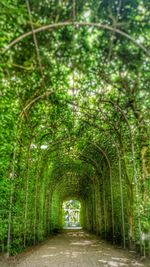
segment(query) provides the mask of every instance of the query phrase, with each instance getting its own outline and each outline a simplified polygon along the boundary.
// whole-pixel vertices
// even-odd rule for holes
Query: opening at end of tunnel
[[[82,229],[81,222],[81,205],[80,201],[71,199],[71,200],[64,201],[62,206],[63,210],[63,228],[66,229]]]

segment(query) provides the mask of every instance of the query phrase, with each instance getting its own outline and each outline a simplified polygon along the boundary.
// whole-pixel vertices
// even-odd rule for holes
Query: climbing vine
[[[148,248],[150,240],[150,120],[149,112],[150,102],[150,32],[149,28],[150,4],[149,0],[121,1],[94,0],[66,1],[39,1],[1,0],[0,7],[1,43],[0,80],[0,124],[1,128],[0,135],[1,141],[0,152],[1,156],[0,167],[0,251],[9,254],[17,254],[29,246],[45,239],[51,234],[62,230],[62,203],[66,200],[76,199],[81,202],[82,208],[81,221],[82,227],[97,234],[115,244],[120,244],[124,247],[136,248],[143,256],[148,255]]]

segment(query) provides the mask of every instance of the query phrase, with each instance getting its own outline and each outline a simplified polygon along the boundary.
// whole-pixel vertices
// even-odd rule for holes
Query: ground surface
[[[93,267],[97,266],[102,267],[127,267],[125,266],[134,267],[150,267],[150,262],[143,262],[137,257],[135,253],[120,249],[121,248],[115,248],[111,245],[101,240],[94,235],[88,233],[82,230],[75,231],[71,230],[67,230],[63,233],[58,235],[48,240],[44,243],[40,245],[33,248],[25,253],[19,255],[19,257],[11,259],[9,262],[5,260],[0,263],[0,267],[10,266],[21,267]]]

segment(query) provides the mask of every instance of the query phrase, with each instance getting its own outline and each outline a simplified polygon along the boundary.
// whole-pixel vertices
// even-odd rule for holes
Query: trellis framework
[[[138,245],[139,241],[141,253],[143,253],[143,245],[141,237],[141,232],[145,230],[141,228],[141,213],[140,202],[142,201],[141,180],[147,159],[146,152],[140,163],[138,161],[140,145],[138,147],[135,143],[139,136],[141,128],[137,123],[137,118],[133,118],[133,110],[128,115],[118,103],[119,93],[117,101],[115,101],[116,95],[112,96],[106,91],[103,96],[96,88],[94,92],[88,92],[86,98],[87,110],[84,106],[84,98],[85,91],[81,88],[80,98],[74,94],[73,98],[64,100],[62,96],[58,96],[56,90],[47,88],[44,75],[44,68],[41,57],[39,45],[37,39],[36,34],[46,30],[68,27],[76,27],[76,32],[81,28],[94,27],[112,32],[120,35],[132,42],[144,53],[149,57],[149,52],[147,48],[138,42],[130,35],[119,29],[104,24],[88,22],[76,22],[74,17],[73,21],[55,23],[47,25],[34,29],[29,2],[27,0],[27,4],[32,31],[22,35],[9,44],[4,52],[8,54],[8,50],[28,36],[33,35],[37,58],[38,66],[41,78],[40,85],[42,89],[38,89],[33,92],[24,103],[20,115],[17,125],[18,129],[13,157],[11,176],[8,219],[7,225],[2,238],[2,248],[7,250],[8,254],[13,252],[12,248],[16,246],[17,239],[21,247],[40,241],[53,231],[57,231],[61,226],[60,210],[62,203],[66,196],[79,198],[83,203],[83,210],[85,213],[85,217],[83,221],[83,226],[88,229],[96,232],[107,239],[111,239],[113,243],[120,242],[122,237],[124,248],[129,240],[131,246],[133,241]],[[52,120],[49,121],[50,112],[60,105],[63,99],[61,114],[66,110],[66,122],[69,118],[70,124],[72,119],[72,107],[77,106],[73,111],[75,113],[75,120],[74,131],[70,131],[70,125],[66,130],[64,120],[58,116],[59,122],[59,128],[56,124],[56,131]],[[22,192],[23,196],[15,196],[17,186],[17,175],[21,177],[23,188]],[[117,196],[116,191],[119,191],[121,211],[120,218],[118,207],[113,204],[117,202]],[[41,119],[44,116],[45,125],[38,120],[34,122],[36,118],[36,111]],[[19,206],[23,208],[23,213],[14,209]],[[103,87],[107,86],[105,82],[105,77],[101,76],[103,80]],[[22,164],[21,170],[17,170],[17,164]],[[78,133],[84,123],[85,130]],[[83,87],[78,78],[77,85]],[[137,200],[137,208],[134,212],[135,204],[135,200]],[[43,143],[45,145],[44,152],[41,152]],[[145,194],[149,201],[148,193],[145,188]],[[130,209],[130,216],[128,221],[128,219],[128,208]],[[108,132],[108,136],[103,136],[104,132]],[[34,219],[34,224],[30,221],[30,217]],[[77,80],[75,71],[73,77]],[[50,137],[53,142],[47,142]],[[127,202],[127,208],[122,204]],[[21,223],[23,217],[24,227]],[[58,101],[53,103],[53,98]],[[52,105],[52,110],[47,105]],[[110,84],[112,91],[114,86]],[[32,211],[32,204],[34,204],[34,208]],[[118,173],[116,178],[115,171]],[[91,164],[86,161],[90,160]],[[145,216],[149,216],[147,212]]]

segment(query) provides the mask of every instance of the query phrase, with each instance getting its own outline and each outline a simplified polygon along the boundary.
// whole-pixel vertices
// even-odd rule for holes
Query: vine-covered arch
[[[137,0],[130,4],[122,3],[118,6],[118,1],[82,1],[73,8],[72,4],[68,0],[61,6],[48,5],[47,10],[52,15],[47,15],[43,5],[47,5],[47,1],[37,1],[37,6],[27,1],[27,6],[21,4],[19,0],[11,1],[12,5],[8,6],[16,11],[13,22],[7,22],[3,24],[2,59],[0,67],[0,75],[2,87],[1,97],[2,149],[2,162],[0,169],[2,178],[0,186],[1,193],[0,202],[2,206],[0,237],[0,249],[10,254],[18,253],[28,246],[39,242],[57,230],[62,230],[62,202],[66,199],[77,198],[82,202],[83,228],[94,232],[103,238],[126,247],[136,247],[143,255],[148,254],[148,240],[142,241],[142,233],[148,236],[150,221],[150,200],[149,196],[150,182],[149,152],[150,147],[149,88],[149,43],[148,30],[145,20],[149,14],[147,0],[141,2]],[[3,10],[3,18],[5,22],[6,6],[2,2]],[[86,14],[86,8],[90,8],[90,13]]]
[[[128,39],[145,52],[147,56],[150,56],[150,52],[141,44],[136,41],[133,37],[126,33],[116,28],[110,27],[112,26],[105,25],[98,23],[94,23],[78,22],[75,21],[71,22],[62,22],[55,24],[46,25],[41,27],[37,29],[33,29],[32,31],[25,33],[22,35],[18,37],[8,45],[6,49],[5,48],[4,53],[8,51],[9,49],[22,40],[27,37],[34,34],[50,29],[62,27],[68,26],[79,27],[95,27],[113,32],[117,33],[123,36]]]

